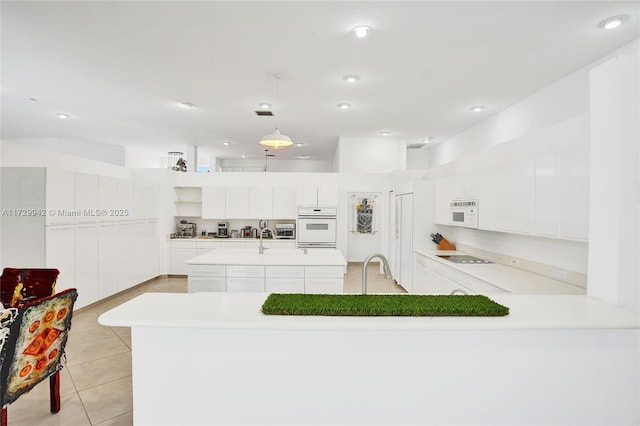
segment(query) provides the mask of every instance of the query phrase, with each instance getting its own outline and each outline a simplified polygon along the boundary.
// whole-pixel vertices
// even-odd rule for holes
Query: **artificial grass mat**
[[[509,314],[509,308],[501,305],[483,295],[421,295],[351,294],[270,294],[265,301],[261,309],[264,314],[271,315],[307,315],[330,316],[504,316]]]

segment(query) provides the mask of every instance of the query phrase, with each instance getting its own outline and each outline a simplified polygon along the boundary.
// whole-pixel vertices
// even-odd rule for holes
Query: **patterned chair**
[[[0,426],[7,426],[7,406],[46,378],[50,378],[50,393],[51,413],[57,413],[60,409],[60,378],[59,371],[62,367],[61,362],[71,324],[74,303],[77,298],[77,292],[74,288],[52,295],[58,274],[58,269],[25,269],[5,268],[0,279],[0,291],[6,311],[0,311],[0,403],[1,409]]]

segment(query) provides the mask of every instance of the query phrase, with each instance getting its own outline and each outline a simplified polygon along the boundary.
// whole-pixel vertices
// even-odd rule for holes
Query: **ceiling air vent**
[[[255,111],[255,113],[259,116],[273,116],[274,114],[273,115],[272,111]]]

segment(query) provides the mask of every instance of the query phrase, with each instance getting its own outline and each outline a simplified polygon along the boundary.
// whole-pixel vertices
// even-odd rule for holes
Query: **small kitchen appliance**
[[[177,225],[177,238],[192,238],[196,237],[196,224],[185,221],[187,220],[182,220]]]
[[[455,200],[450,203],[450,218],[449,225],[467,228],[476,229],[478,228],[478,205],[479,203],[477,199],[466,199],[464,200]]]
[[[275,225],[275,239],[295,239],[295,223],[282,223]]]
[[[254,228],[250,226],[246,226],[241,229],[241,237],[244,238],[252,238],[254,235]]]
[[[228,238],[230,237],[229,233],[228,224],[227,222],[218,222],[217,227],[217,238]]]

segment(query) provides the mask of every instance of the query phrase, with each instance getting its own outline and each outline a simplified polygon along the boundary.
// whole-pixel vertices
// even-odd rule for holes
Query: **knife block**
[[[445,238],[443,238],[438,245],[438,250],[456,250],[456,246],[454,245]]]

